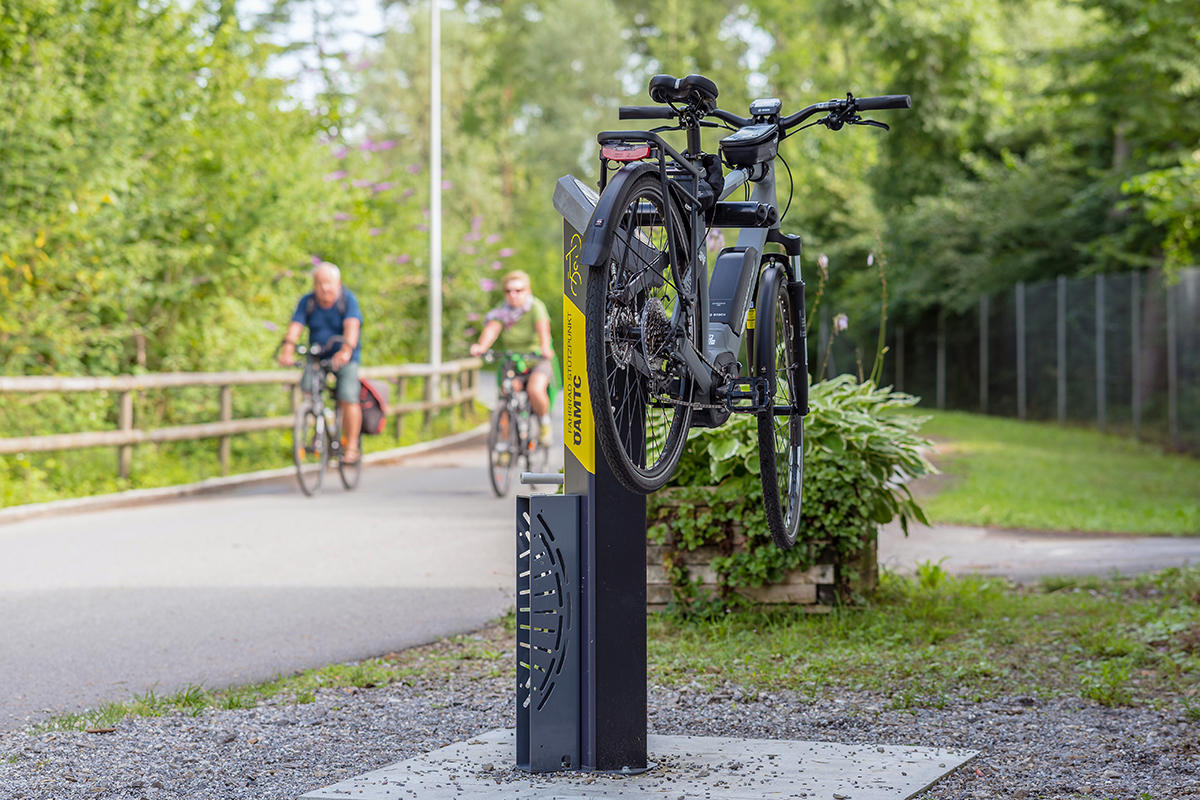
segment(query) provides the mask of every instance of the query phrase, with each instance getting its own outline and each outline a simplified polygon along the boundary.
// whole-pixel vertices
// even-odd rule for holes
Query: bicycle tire
[[[778,547],[788,551],[795,543],[798,535],[803,495],[804,447],[803,440],[803,416],[795,410],[802,387],[797,383],[807,379],[797,355],[799,317],[787,287],[787,272],[779,266],[770,266],[761,274],[756,307],[757,324],[755,350],[757,375],[767,380],[771,390],[771,403],[757,414],[758,446],[765,515],[772,538]],[[793,412],[781,417],[775,413],[775,406],[790,406]]]
[[[506,496],[511,485],[513,471],[519,459],[519,440],[517,428],[517,419],[508,406],[502,404],[493,412],[488,437],[488,456],[489,466],[488,475],[494,494],[498,497]]]
[[[352,490],[356,488],[361,476],[362,461],[361,432],[358,438],[358,446],[359,458],[352,464],[346,464],[344,459],[346,450],[345,441],[343,437],[338,448],[338,470],[341,481],[346,490]],[[343,425],[343,414],[340,407],[337,413],[337,429],[339,437],[342,437]]]
[[[323,420],[313,409],[311,403],[305,402],[297,410],[293,428],[293,458],[296,469],[298,482],[305,496],[313,496],[320,490],[329,459],[329,448]]]
[[[612,472],[620,484],[634,493],[648,494],[668,483],[684,450],[691,418],[694,383],[686,366],[672,352],[675,346],[669,328],[676,313],[685,315],[682,326],[694,343],[698,340],[693,272],[688,264],[678,265],[670,256],[669,242],[674,238],[677,253],[685,252],[691,237],[681,228],[679,208],[672,202],[671,226],[667,226],[667,204],[658,175],[646,173],[623,185],[613,212],[622,215],[610,235],[614,238],[607,263],[594,267],[588,280],[585,333],[589,387],[597,439]],[[681,291],[690,301],[679,303]],[[640,286],[635,293],[625,290]]]

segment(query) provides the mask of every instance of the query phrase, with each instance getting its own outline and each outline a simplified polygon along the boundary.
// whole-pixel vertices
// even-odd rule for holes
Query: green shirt
[[[540,338],[536,329],[536,323],[549,320],[548,310],[543,302],[537,298],[533,298],[530,310],[523,314],[516,322],[502,330],[499,341],[505,350],[523,353],[541,353],[541,348]]]

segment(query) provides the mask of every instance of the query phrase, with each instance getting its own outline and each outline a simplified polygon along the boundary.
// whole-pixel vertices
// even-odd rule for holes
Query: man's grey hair
[[[331,272],[334,278],[340,282],[340,269],[336,264],[326,261],[322,261],[317,264],[314,267],[311,274],[315,278],[320,272],[325,271]]]

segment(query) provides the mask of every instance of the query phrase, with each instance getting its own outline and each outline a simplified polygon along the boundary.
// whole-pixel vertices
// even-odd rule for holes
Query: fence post
[[[940,411],[945,408],[946,390],[946,365],[945,316],[944,309],[938,315],[936,349],[936,397],[937,407]]]
[[[119,430],[126,432],[133,431],[133,394],[131,390],[126,390],[119,393]],[[130,478],[131,467],[132,445],[127,444],[118,447],[118,473],[120,478],[125,479]]]
[[[232,421],[232,385],[221,385],[220,390],[220,418],[222,422]],[[225,435],[219,438],[219,455],[220,471],[222,475],[227,475],[230,467],[231,445],[231,436]]]
[[[1132,379],[1131,392],[1131,399],[1132,407],[1131,411],[1133,432],[1135,439],[1140,438],[1141,410],[1140,378],[1139,374],[1141,339],[1140,333],[1141,317],[1141,291],[1140,272],[1134,271],[1131,275],[1131,372]]]
[[[1095,283],[1095,334],[1096,338],[1095,359],[1097,421],[1098,429],[1103,432],[1106,427],[1106,380],[1105,313],[1105,287],[1103,275],[1096,275],[1094,279]]]
[[[1023,281],[1016,284],[1016,315],[1017,385],[1018,419],[1026,420],[1026,365],[1025,304],[1025,286]]]
[[[1179,447],[1178,387],[1177,316],[1176,312],[1177,286],[1167,284],[1165,288],[1165,294],[1167,325],[1167,380],[1168,402],[1168,423],[1170,443],[1173,448]]]
[[[395,381],[395,394],[394,405],[397,409],[404,401],[405,379],[403,376],[398,376]],[[394,411],[394,433],[397,445],[400,442],[403,431],[403,414],[398,410]]]
[[[1067,338],[1066,319],[1066,277],[1060,274],[1057,278],[1056,317],[1056,351],[1057,373],[1056,380],[1057,416],[1060,426],[1066,423],[1066,395],[1067,387],[1066,378],[1067,366],[1066,343]]]
[[[980,364],[979,399],[981,413],[987,413],[989,402],[989,364],[988,360],[989,348],[989,296],[981,293],[979,303],[979,360]]]
[[[424,396],[427,407],[424,413],[424,431],[428,433],[432,431],[434,415],[434,410],[432,406],[438,395],[438,376],[431,372],[424,377]]]

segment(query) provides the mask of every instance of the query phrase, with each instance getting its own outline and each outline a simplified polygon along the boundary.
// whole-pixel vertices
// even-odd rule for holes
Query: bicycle
[[[527,393],[516,389],[516,380],[543,356],[536,353],[525,353],[489,351],[482,356],[486,364],[500,362],[498,373],[500,381],[499,399],[491,417],[488,438],[489,479],[494,493],[497,497],[504,497],[509,491],[514,467],[520,462],[524,462],[524,472],[544,472],[549,461],[550,450],[541,440],[541,420],[532,412]]]
[[[360,457],[352,463],[346,463],[343,457],[346,443],[341,433],[343,425],[342,413],[336,402],[334,386],[330,382],[330,358],[342,347],[342,337],[334,336],[323,345],[296,346],[295,353],[304,357],[311,366],[312,380],[305,397],[296,409],[293,427],[293,456],[298,482],[305,495],[312,496],[321,488],[325,473],[331,460],[336,461],[341,482],[348,491],[357,487],[361,473],[361,433],[359,450]]]
[[[803,493],[803,418],[809,408],[801,238],[779,230],[788,207],[779,213],[775,168],[780,140],[819,123],[835,131],[847,125],[889,126],[860,116],[859,111],[911,108],[908,95],[828,100],[783,117],[778,97],[752,101],[749,119],[717,108],[718,86],[707,77],[656,75],[647,89],[656,106],[621,106],[620,119],[667,119],[676,123],[648,130],[600,132],[600,196],[585,237],[581,260],[589,269],[586,303],[586,364],[598,441],[618,481],[631,491],[648,494],[664,486],[678,465],[690,427],[720,427],[734,412],[756,415],[765,511],[772,538],[783,550],[795,545]],[[737,244],[718,253],[709,278],[706,236],[710,228],[738,228]],[[702,152],[701,128],[724,127],[734,132],[720,140],[720,157]],[[659,135],[669,131],[685,131],[687,146],[682,154]],[[754,186],[744,201],[725,201],[735,190]],[[738,361],[744,337],[750,372]],[[820,112],[826,116],[800,128],[799,124]]]

